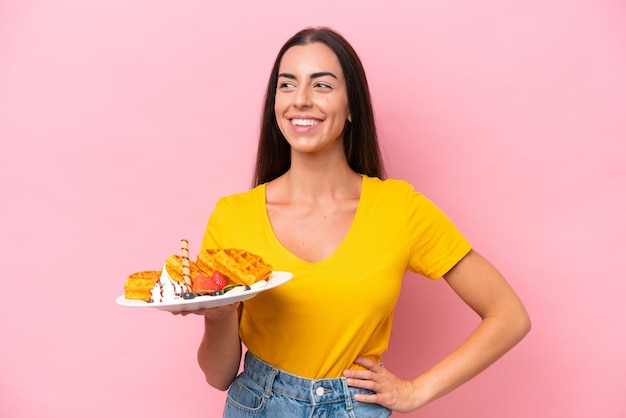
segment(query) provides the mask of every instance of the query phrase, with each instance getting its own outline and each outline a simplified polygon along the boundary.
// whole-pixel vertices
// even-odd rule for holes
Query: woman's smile
[[[290,120],[292,125],[298,127],[313,127],[318,126],[321,122],[320,120],[312,119],[298,118],[294,118]]]

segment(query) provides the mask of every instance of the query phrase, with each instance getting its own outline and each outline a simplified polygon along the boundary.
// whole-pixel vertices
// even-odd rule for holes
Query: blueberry
[[[215,290],[212,294],[212,296],[219,296],[223,294],[224,293],[220,290]]]
[[[191,299],[195,298],[196,294],[194,293],[189,292],[185,292],[183,295],[183,299]]]
[[[248,285],[246,285],[245,288],[245,290],[251,290],[251,287]]]

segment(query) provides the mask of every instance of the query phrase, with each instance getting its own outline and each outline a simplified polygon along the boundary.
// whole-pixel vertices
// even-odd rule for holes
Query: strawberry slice
[[[215,290],[221,290],[227,285],[227,281],[223,274],[219,271],[217,270],[213,273],[212,278],[213,280],[218,287],[219,288]]]
[[[215,282],[211,276],[205,275],[201,273],[194,278],[192,286],[192,291],[195,293],[203,293],[207,292],[210,293],[218,289],[219,286]]]
[[[227,281],[223,275],[219,271],[215,271],[211,277],[201,273],[197,274],[193,281],[192,290],[193,293],[202,294],[212,293],[217,290],[222,290],[227,283]]]

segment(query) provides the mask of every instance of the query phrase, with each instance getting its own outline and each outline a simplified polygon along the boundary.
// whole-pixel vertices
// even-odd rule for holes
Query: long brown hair
[[[375,177],[384,178],[385,172],[378,141],[369,89],[363,66],[356,52],[343,36],[331,29],[322,27],[304,29],[292,36],[281,48],[273,65],[266,91],[256,161],[254,187],[275,179],[289,170],[291,162],[290,146],[279,129],[275,115],[275,102],[279,67],[283,56],[288,49],[294,46],[320,42],[329,47],[337,56],[344,74],[347,91],[348,101],[352,122],[347,122],[343,134],[344,149],[349,166],[357,173]]]

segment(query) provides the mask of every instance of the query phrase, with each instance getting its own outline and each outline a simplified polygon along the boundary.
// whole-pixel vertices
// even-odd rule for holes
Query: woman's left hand
[[[349,386],[370,390],[375,394],[355,394],[354,400],[366,403],[376,403],[394,411],[401,412],[408,412],[414,410],[420,406],[416,396],[416,390],[412,381],[401,380],[382,366],[370,359],[362,357],[359,357],[353,362],[368,369],[366,370],[360,370],[348,369],[343,372]]]

